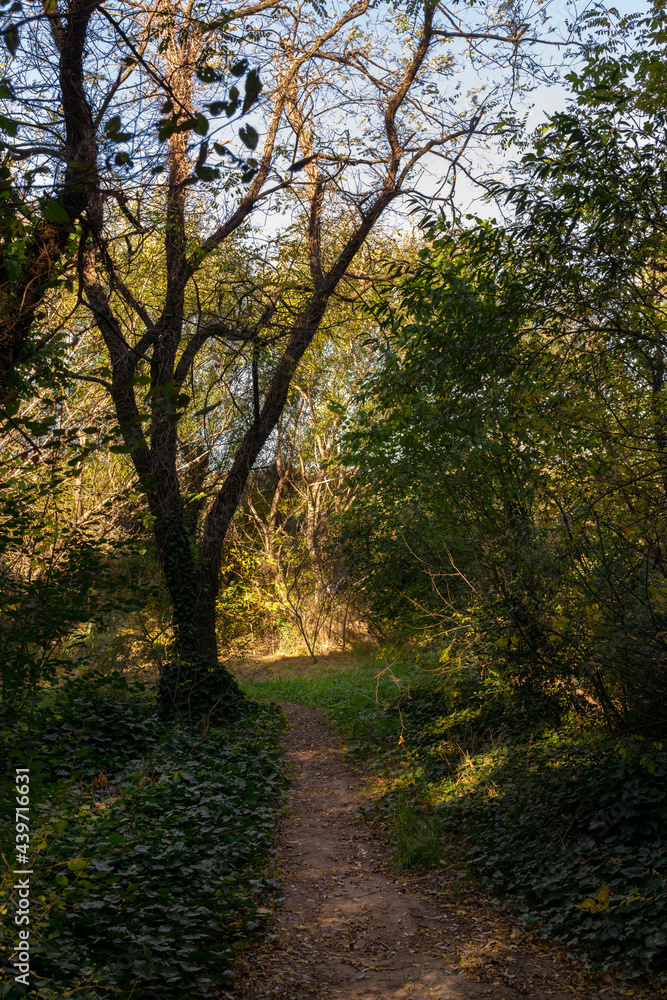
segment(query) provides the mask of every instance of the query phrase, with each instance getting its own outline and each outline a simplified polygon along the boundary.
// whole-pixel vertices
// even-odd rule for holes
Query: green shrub
[[[19,766],[28,752],[33,767],[47,770],[51,777],[60,779],[89,778],[101,771],[114,775],[156,748],[165,730],[159,723],[152,699],[141,682],[129,682],[118,671],[107,677],[97,671],[90,671],[85,676],[72,678],[60,688],[50,692],[18,722],[2,730],[2,741],[8,757]]]

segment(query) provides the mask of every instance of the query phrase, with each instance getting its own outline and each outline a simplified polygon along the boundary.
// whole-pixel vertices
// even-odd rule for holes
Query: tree
[[[351,438],[354,456],[376,488],[369,505],[386,510],[393,536],[379,519],[368,537],[386,563],[402,552],[409,581],[390,580],[405,601],[412,598],[425,622],[502,669],[526,702],[546,701],[558,712],[564,705],[595,703],[613,728],[659,728],[664,725],[665,635],[665,339],[666,179],[661,150],[665,135],[664,109],[638,80],[663,43],[661,13],[629,62],[596,52],[579,77],[572,77],[577,104],[549,119],[511,187],[498,188],[515,212],[505,226],[479,222],[460,232],[434,225],[417,267],[403,279],[397,306],[384,314],[386,336],[378,369],[366,386],[367,408]],[[355,525],[364,530],[368,521],[362,508]],[[404,536],[390,520],[396,510]],[[381,607],[383,594],[376,584],[374,598]]]
[[[435,4],[384,12],[364,0],[331,11],[264,0],[228,10],[209,5],[158,3],[151,5],[74,4],[38,12],[23,20],[21,46],[14,26],[4,34],[14,58],[14,95],[22,115],[7,118],[16,136],[4,145],[14,165],[35,162],[21,177],[41,180],[28,214],[58,228],[59,248],[77,228],[75,272],[82,306],[89,310],[106,346],[110,367],[81,377],[97,379],[111,397],[123,440],[149,508],[160,562],[173,608],[175,669],[162,688],[163,703],[186,701],[197,686],[205,703],[238,697],[221,667],[210,676],[217,659],[215,611],[223,543],[254,463],[272,439],[299,363],[311,344],[331,300],[384,211],[412,189],[420,165],[427,157],[445,164],[445,184],[476,133],[492,127],[483,117],[495,105],[496,92],[465,107],[447,92],[455,45],[476,51],[485,40],[512,71],[520,61],[527,28],[510,2],[488,13],[472,8],[466,24],[456,10]],[[198,369],[211,365],[229,369],[230,352],[238,363],[235,376],[248,384],[252,405],[229,452],[227,472],[207,511],[197,553],[187,530],[180,476],[179,425],[189,405]],[[244,292],[230,323],[218,307],[226,281],[224,247],[260,209],[279,208],[283,192],[309,263],[307,280],[270,290],[255,286]],[[146,251],[156,255],[153,288],[137,287],[134,270]],[[254,110],[255,125],[248,122],[238,132],[246,151],[227,132],[226,121]],[[342,220],[344,236],[339,243],[328,237],[332,217]],[[203,691],[211,682],[221,697]],[[29,306],[22,330],[35,314]]]
[[[137,609],[138,594],[126,585],[121,570],[137,561],[145,544],[126,526],[128,507],[126,483],[113,483],[114,473],[121,473],[119,456],[98,451],[84,463],[85,451],[93,444],[81,430],[93,416],[85,391],[69,398],[67,407],[35,392],[29,402],[24,401],[19,416],[21,430],[28,425],[47,428],[28,445],[17,428],[4,434],[0,451],[0,608],[1,634],[0,695],[5,721],[15,718],[18,704],[28,712],[42,683],[66,676],[69,671],[90,662],[89,634],[92,628],[104,629],[111,619],[123,618]],[[83,419],[77,428],[82,440],[68,432],[74,414]],[[102,436],[101,427],[85,429]]]

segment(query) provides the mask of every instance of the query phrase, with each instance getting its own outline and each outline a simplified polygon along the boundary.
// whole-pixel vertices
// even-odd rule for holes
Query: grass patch
[[[234,673],[246,696],[261,701],[296,703],[323,710],[348,744],[347,749],[349,754],[380,758],[395,749],[400,733],[400,714],[397,708],[402,692],[407,692],[410,686],[423,678],[423,671],[415,664],[401,663],[382,655],[345,658],[342,665],[336,657],[324,658],[314,664],[305,658],[292,658],[283,671],[279,660],[266,665],[264,678],[251,668],[245,674],[242,667]]]
[[[259,910],[260,902],[279,885],[266,869],[266,852],[272,840],[283,781],[278,737],[284,721],[275,707],[248,705],[233,722],[212,727],[206,737],[157,722],[152,701],[139,687],[129,688],[101,679],[70,685],[42,705],[38,732],[22,727],[3,734],[9,767],[2,776],[5,801],[13,801],[14,766],[31,767],[31,971],[37,978],[31,994],[40,1000],[71,998],[94,1000],[107,996],[160,1000],[167,995],[187,999],[212,996],[212,983],[229,981],[236,950],[261,931],[265,918]],[[10,918],[3,921],[5,957],[15,949],[13,877],[8,869],[2,883],[1,905]],[[5,857],[13,868],[14,828],[8,825],[1,831]],[[2,997],[24,996],[25,988],[12,982],[15,971],[10,964]]]
[[[413,868],[431,868],[439,863],[443,854],[443,848],[441,840],[442,826],[437,816],[416,808],[408,796],[401,794],[395,800],[391,814],[390,834],[395,844],[395,868],[400,872]]]

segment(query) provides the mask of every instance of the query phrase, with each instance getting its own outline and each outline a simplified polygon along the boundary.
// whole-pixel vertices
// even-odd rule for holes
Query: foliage
[[[362,4],[331,12],[319,6],[254,10],[251,34],[244,5],[220,18],[176,4],[165,20],[134,7],[120,23],[98,6],[3,29],[18,87],[0,81],[12,167],[0,171],[3,246],[0,275],[0,397],[6,422],[0,502],[0,652],[6,760],[33,768],[36,811],[34,968],[39,1000],[212,996],[229,975],[235,950],[263,927],[258,902],[277,885],[265,869],[281,783],[277,710],[250,705],[243,692],[324,706],[355,754],[373,768],[398,867],[434,865],[447,852],[469,851],[470,869],[522,908],[526,923],[617,969],[666,971],[666,774],[667,590],[667,201],[664,13],[657,8],[639,26],[638,46],[619,56],[619,35],[596,46],[579,75],[570,75],[573,101],[539,130],[511,181],[493,190],[508,205],[505,225],[468,218],[464,226],[426,218],[420,254],[401,244],[387,281],[368,237],[424,157],[458,163],[482,119],[486,97],[466,109],[436,81],[454,65],[436,46],[453,43],[452,16],[441,6],[398,13]],[[216,614],[226,646],[292,626],[311,652],[356,628],[438,650],[423,669],[386,650],[359,667],[237,684],[217,659]],[[173,620],[144,630],[161,668],[156,701],[120,674],[66,672],[90,663],[93,627],[127,629],[126,614]],[[515,4],[471,9],[455,45],[491,35],[509,48],[513,82],[521,58]],[[206,137],[260,102],[265,135],[246,122],[235,151]],[[286,214],[285,229],[263,247],[248,221],[264,205]],[[400,31],[400,54],[381,38],[388,24]],[[342,93],[348,119],[329,114],[327,94],[339,105]],[[404,128],[421,101],[423,129]],[[61,115],[42,120],[45,94]],[[609,19],[596,12],[590,25],[606,32]],[[350,122],[362,130],[350,153]],[[13,876],[1,888],[9,908]]]
[[[3,625],[0,643],[0,670],[4,710],[12,712],[36,694],[40,683],[87,661],[86,636],[93,625],[103,628],[111,616],[125,616],[137,609],[140,596],[118,582],[118,561],[130,560],[145,549],[140,540],[121,531],[109,534],[109,515],[118,503],[118,496],[108,498],[83,522],[72,516],[76,501],[74,485],[81,456],[74,456],[74,468],[67,468],[62,461],[26,471],[15,466],[0,485],[0,614]],[[151,592],[150,585],[143,590],[146,598]]]
[[[227,549],[225,563],[222,569],[222,581],[217,603],[217,611],[222,645],[225,650],[242,648],[257,649],[268,636],[272,638],[283,622],[278,619],[280,609],[272,594],[263,593],[260,557],[249,546],[231,545]]]
[[[38,732],[4,734],[7,764],[32,767],[32,835],[37,846],[32,883],[34,887],[31,968],[39,978],[33,993],[44,1000],[74,996],[98,1000],[101,996],[163,997],[166,993],[185,998],[211,995],[211,983],[229,980],[235,949],[264,926],[258,904],[278,883],[257,867],[271,841],[283,779],[277,740],[282,724],[277,709],[246,707],[233,726],[212,727],[199,733],[184,727],[164,727],[156,720],[153,702],[135,686],[99,677],[66,685],[44,709],[44,724]],[[8,872],[3,885],[3,907],[8,907],[14,877]],[[7,946],[13,947],[12,924],[6,924]],[[19,995],[8,980],[2,996]]]
[[[243,699],[243,695],[228,670],[220,664],[211,664],[210,660],[192,654],[186,659],[171,658],[161,669],[158,685],[158,697],[163,718],[175,718],[189,726],[196,724],[216,713],[223,713],[233,717],[234,711]]]
[[[421,816],[422,834],[413,819],[413,837],[427,839],[434,822],[440,828],[441,855],[467,853],[470,869],[518,908],[527,927],[566,943],[574,952],[603,966],[631,973],[664,972],[667,967],[667,938],[665,934],[667,858],[665,773],[667,758],[662,743],[636,737],[611,741],[594,722],[584,729],[576,716],[555,732],[546,720],[517,711],[500,676],[481,676],[477,668],[450,670],[416,688],[401,711],[406,751],[391,769],[395,787],[379,805],[384,816],[391,818],[400,803],[411,800],[413,817]]]
[[[527,925],[564,942],[583,957],[595,957],[605,967],[640,973],[645,969],[667,972],[667,843],[665,836],[667,813],[667,757],[661,744],[627,740],[619,745],[597,741],[586,742],[556,736],[529,744],[501,745],[477,756],[459,794],[450,793],[437,812],[446,837],[464,837],[473,867],[502,895],[518,898]]]
[[[46,769],[55,780],[92,780],[97,773],[116,774],[157,748],[161,734],[142,682],[128,682],[119,671],[107,676],[94,669],[69,678],[65,684],[47,694],[43,692],[35,713],[28,713],[3,730],[3,744],[10,758],[7,767],[28,749],[37,770]]]
[[[608,60],[605,72],[595,58],[576,84],[579,104],[550,118],[520,166],[513,186],[496,189],[515,213],[505,226],[475,219],[462,231],[432,222],[418,265],[400,276],[399,288],[379,312],[384,335],[377,345],[378,363],[366,381],[348,436],[348,458],[365,485],[359,502],[340,522],[341,549],[380,632],[394,629],[448,638],[454,657],[469,650],[502,664],[521,705],[541,698],[556,718],[572,706],[585,713],[593,702],[615,731],[664,731],[667,615],[664,553],[667,419],[664,316],[667,221],[667,177],[661,152],[666,128],[661,112],[647,116],[618,97],[634,85],[623,65]]]

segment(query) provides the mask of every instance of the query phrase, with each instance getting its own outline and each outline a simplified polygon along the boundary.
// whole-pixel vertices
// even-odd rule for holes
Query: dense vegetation
[[[2,792],[10,802],[14,795],[14,767],[30,762],[32,811],[31,836],[36,853],[31,880],[35,888],[31,913],[31,970],[39,979],[32,992],[44,1000],[109,995],[162,998],[167,990],[185,998],[211,995],[209,987],[230,977],[236,949],[264,927],[260,903],[280,885],[266,870],[265,856],[272,839],[284,780],[278,739],[282,726],[278,709],[247,707],[232,721],[207,733],[161,724],[154,701],[139,683],[129,683],[119,674],[104,677],[91,672],[72,680],[35,706],[35,715],[5,733],[3,752],[9,765],[3,773]],[[15,874],[4,872],[1,891],[3,913],[10,913]],[[23,996],[26,988],[10,978],[5,983],[3,997]],[[6,814],[2,831],[3,843],[13,842],[13,814]]]
[[[375,816],[385,823],[399,869],[453,861],[464,883],[483,884],[519,910],[525,923],[601,966],[656,981],[667,974],[667,331],[666,21],[662,6],[625,18],[599,10],[574,24],[566,105],[528,135],[510,101],[555,71],[536,41],[548,14],[523,22],[514,2],[468,7],[360,2],[334,10],[250,2],[229,10],[201,4],[12,4],[0,30],[8,54],[0,83],[0,789],[4,803],[30,798],[29,819],[2,812],[4,996],[23,995],[15,976],[16,857],[31,871],[30,972],[37,997],[206,997],[231,979],[235,954],[264,929],[265,899],[280,888],[269,850],[281,804],[280,713],[268,700],[291,699],[327,709],[361,763],[382,777]],[[359,669],[238,684],[233,659],[298,650],[312,659],[361,643],[373,653]],[[496,138],[505,152],[504,180],[486,178],[484,217],[460,216],[455,196],[456,169],[480,171],[474,150]],[[455,73],[472,65],[486,87],[466,96]],[[396,223],[407,204],[415,226]]]
[[[401,618],[410,628],[446,637],[451,658],[485,650],[502,669],[520,700],[549,703],[554,717],[570,707],[596,706],[614,730],[664,731],[665,641],[664,405],[666,384],[663,351],[665,174],[658,150],[664,135],[660,120],[640,115],[632,131],[625,126],[630,100],[616,64],[606,84],[596,63],[595,99],[589,98],[589,77],[578,79],[579,104],[552,119],[523,165],[528,177],[505,193],[516,211],[511,226],[480,223],[457,235],[435,225],[428,233],[418,266],[402,281],[399,307],[386,306],[380,362],[362,387],[365,406],[349,436],[367,488],[342,528],[358,578],[370,579],[370,611],[380,624]]]

